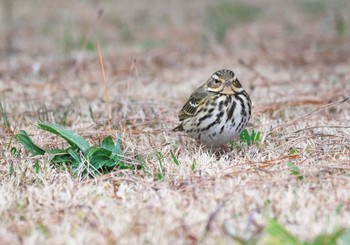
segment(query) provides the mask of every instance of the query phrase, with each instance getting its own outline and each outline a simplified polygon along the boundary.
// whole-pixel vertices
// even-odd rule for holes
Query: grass
[[[215,30],[209,30],[206,21],[209,9],[219,5],[208,1],[172,2],[153,0],[149,3],[152,9],[144,3],[133,5],[126,1],[102,3],[103,15],[95,21],[96,4],[77,1],[32,5],[28,1],[14,1],[14,30],[15,36],[6,40],[17,40],[10,45],[18,52],[10,56],[0,51],[0,135],[0,244],[40,243],[45,244],[313,244],[348,244],[350,222],[350,168],[350,126],[349,77],[348,18],[345,14],[338,22],[339,34],[321,31],[319,18],[310,18],[311,13],[300,11],[299,2],[287,1],[282,3],[266,0],[260,3],[244,2],[248,6],[259,9],[256,17],[224,27],[226,46],[218,42],[207,51],[200,47],[202,35],[211,35]],[[170,132],[178,122],[177,113],[191,92],[216,70],[222,68],[232,68],[253,101],[252,118],[246,132],[229,144],[225,153],[215,154],[183,134]],[[89,30],[95,30],[105,39],[100,41],[106,78],[106,89],[102,75],[95,32],[88,35]],[[116,18],[130,25],[132,44],[115,25]],[[144,49],[135,49],[135,43],[143,43],[148,40],[155,40],[163,45]],[[72,44],[66,45],[64,40],[67,27],[76,38]],[[80,39],[93,44],[94,49],[86,50]],[[226,1],[229,6],[236,6],[242,2]],[[40,69],[34,72],[31,65],[40,63]],[[145,16],[140,24],[136,21],[138,15]],[[333,48],[321,51],[322,44]],[[63,25],[73,20],[73,28]],[[222,18],[230,20],[224,9]],[[163,15],[168,20],[159,23]]]

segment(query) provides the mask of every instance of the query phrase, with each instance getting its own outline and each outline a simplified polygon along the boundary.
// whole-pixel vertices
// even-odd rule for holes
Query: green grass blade
[[[38,161],[36,161],[34,167],[35,165],[35,173],[38,174],[40,173],[40,167]]]
[[[269,237],[267,238],[271,241],[274,241],[273,245],[274,244],[284,244],[295,245],[299,245],[301,244],[296,237],[287,231],[277,220],[273,219],[271,219],[268,223],[265,228],[265,232],[267,233]]]
[[[89,147],[89,144],[86,142],[84,138],[74,132],[63,127],[58,125],[47,123],[39,123],[38,126],[42,129],[57,135],[63,138],[68,141],[69,144],[77,146],[84,154]]]
[[[14,169],[13,162],[10,163],[10,168],[9,172],[11,175],[14,171]]]
[[[26,131],[22,130],[21,130],[20,134],[18,134],[17,133],[16,138],[29,152],[35,156],[38,155],[43,155],[45,154],[45,150],[34,144],[33,142],[27,134]]]
[[[177,158],[172,150],[171,149],[170,153],[173,160],[176,165],[179,166],[180,164]]]
[[[247,142],[248,144],[249,140],[249,134],[247,130],[245,129],[241,132],[240,137],[241,142]]]
[[[197,163],[196,164],[196,160],[193,160],[192,164],[191,165],[191,170],[194,171],[196,167]]]
[[[322,234],[316,237],[312,243],[312,245],[334,245],[338,244],[337,241],[344,235],[346,230],[343,228],[338,228],[334,233],[330,234]]]
[[[159,166],[157,176],[158,180],[162,180],[160,181],[164,180],[164,174],[163,165],[163,161],[162,163],[163,156],[161,152],[157,152],[156,155],[158,160]]]

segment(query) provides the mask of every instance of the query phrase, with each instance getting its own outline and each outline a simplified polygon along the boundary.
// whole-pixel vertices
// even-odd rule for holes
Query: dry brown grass
[[[333,26],[336,10],[344,14],[346,29],[350,26],[347,1],[338,1],[339,7],[331,5],[323,12],[302,12],[302,2],[262,1],[258,7],[271,6],[256,21],[236,26],[229,30],[223,43],[216,43],[203,20],[210,1],[150,1],[148,6],[140,1],[133,4],[123,1],[104,3],[97,7],[95,1],[28,2],[19,0],[14,2],[12,15],[1,15],[6,19],[0,30],[7,40],[0,41],[1,52],[0,69],[0,101],[3,108],[0,127],[0,244],[231,244],[233,234],[249,239],[260,235],[263,244],[263,229],[268,219],[274,217],[300,239],[309,239],[321,233],[333,232],[337,227],[350,227],[350,101],[350,63],[349,31],[342,36]],[[177,123],[177,112],[192,90],[201,83],[214,71],[223,68],[230,68],[236,71],[253,102],[253,117],[250,128],[262,133],[262,143],[248,147],[240,144],[230,152],[218,157],[185,136],[169,132]],[[137,154],[145,155],[145,171],[117,170],[109,174],[91,179],[80,179],[50,164],[45,157],[33,157],[15,140],[14,135],[23,129],[27,131],[39,145],[45,148],[62,147],[65,142],[36,128],[38,120],[65,124],[76,131],[93,144],[98,143],[106,136],[122,132],[126,160],[133,163]],[[86,46],[96,44],[100,40],[108,85],[112,131],[108,129],[104,86],[97,50],[88,51]],[[299,167],[304,178],[301,182],[290,172],[287,162],[291,162]],[[164,181],[156,180],[159,171],[158,152],[162,153]],[[181,165],[174,164],[169,151],[175,152]],[[17,147],[19,155],[10,154],[11,147]],[[41,168],[38,174],[32,166],[37,162]],[[10,123],[9,128],[5,122],[5,115]],[[10,174],[10,164],[14,167]]]

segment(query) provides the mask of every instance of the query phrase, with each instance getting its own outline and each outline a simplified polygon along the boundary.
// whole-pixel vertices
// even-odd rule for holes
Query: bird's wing
[[[203,91],[197,91],[192,94],[179,113],[179,115],[178,116],[180,121],[182,121],[187,118],[193,117],[196,113],[197,110],[199,106],[210,94],[209,92],[205,91],[201,90]]]

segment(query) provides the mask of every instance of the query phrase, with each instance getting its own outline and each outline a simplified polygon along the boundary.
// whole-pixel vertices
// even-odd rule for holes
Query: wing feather
[[[188,118],[193,117],[196,113],[198,109],[200,104],[206,99],[206,97],[210,95],[210,93],[206,91],[200,90],[199,91],[197,90],[192,94],[179,113],[179,115],[178,116],[180,121],[182,121]]]

